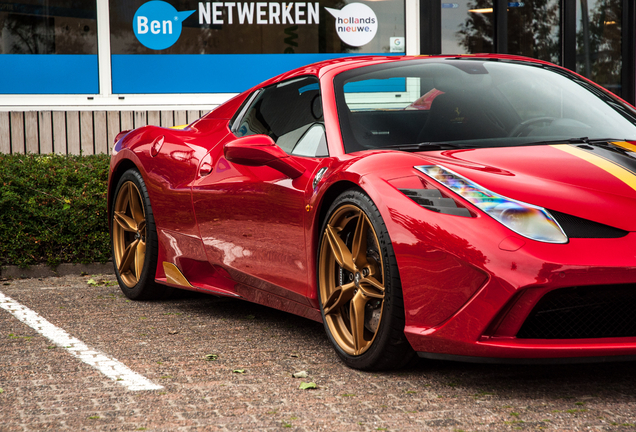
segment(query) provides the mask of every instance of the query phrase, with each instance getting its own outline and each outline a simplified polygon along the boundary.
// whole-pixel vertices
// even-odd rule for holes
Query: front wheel
[[[390,239],[385,225],[377,208],[368,196],[357,190],[343,192],[334,202],[323,225],[318,258],[318,275],[319,299],[323,319],[328,336],[340,358],[350,367],[365,370],[395,369],[406,365],[415,354],[404,334],[405,321],[402,293],[398,269]]]
[[[149,197],[145,184],[141,175],[137,170],[132,169],[125,172],[119,180],[114,197],[111,214],[112,253],[116,276],[122,291],[128,298],[136,300],[145,300],[163,298],[170,294],[172,288],[156,284],[154,280],[154,275],[157,264],[157,255],[158,247],[156,230]]]

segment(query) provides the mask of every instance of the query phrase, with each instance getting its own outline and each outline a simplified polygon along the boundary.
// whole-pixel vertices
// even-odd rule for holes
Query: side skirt
[[[235,288],[237,293],[243,298],[254,303],[260,304],[297,315],[322,323],[322,316],[319,310],[311,307],[276,295],[271,293],[242,284],[237,284]]]
[[[194,291],[202,292],[214,295],[228,297],[241,298],[240,294],[217,287],[202,283],[191,283],[175,265],[167,262],[163,262],[163,269],[166,276],[165,278],[156,278],[155,282],[177,288]]]

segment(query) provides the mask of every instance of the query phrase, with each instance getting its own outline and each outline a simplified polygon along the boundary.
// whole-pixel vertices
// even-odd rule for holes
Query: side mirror
[[[274,142],[268,135],[251,135],[239,138],[229,142],[224,145],[224,156],[229,161],[240,165],[253,166],[268,166],[280,172],[293,179],[294,179],[304,174],[305,168],[293,160],[279,147]]]

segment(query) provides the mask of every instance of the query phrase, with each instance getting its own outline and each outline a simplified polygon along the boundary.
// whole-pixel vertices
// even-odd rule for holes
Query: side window
[[[259,134],[264,134],[269,136],[287,153],[300,156],[315,157],[323,157],[328,156],[319,83],[317,77],[301,77],[273,85],[262,90],[253,100],[243,116],[239,116],[232,127],[234,134],[238,137]]]

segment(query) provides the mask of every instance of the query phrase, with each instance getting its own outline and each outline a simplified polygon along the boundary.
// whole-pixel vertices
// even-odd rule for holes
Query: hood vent
[[[629,232],[620,229],[574,216],[552,210],[548,210],[561,227],[565,233],[570,238],[618,238],[626,236]]]

